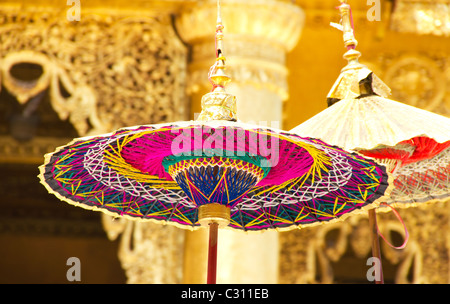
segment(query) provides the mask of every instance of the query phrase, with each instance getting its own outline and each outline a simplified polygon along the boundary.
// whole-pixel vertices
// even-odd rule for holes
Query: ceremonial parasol
[[[341,24],[331,24],[344,32],[344,43],[347,50],[343,57],[349,62],[341,71],[340,75],[327,96],[328,108],[294,128],[290,132],[318,138],[351,151],[355,151],[369,157],[375,158],[377,162],[385,164],[394,177],[394,188],[389,197],[382,205],[394,207],[409,207],[426,202],[435,202],[450,196],[450,119],[443,116],[389,99],[390,89],[369,69],[358,61],[361,53],[355,49],[357,45],[353,30],[350,6],[342,0],[339,9],[342,17]],[[368,211],[370,224],[373,229],[373,251],[375,256],[380,257],[375,208]],[[397,248],[403,248],[406,244],[408,236],[406,229],[405,243]]]
[[[66,145],[45,156],[45,162],[40,168],[39,178],[48,191],[69,204],[129,219],[171,224],[184,229],[197,229],[204,226],[209,228],[208,283],[216,283],[217,229],[223,227],[245,231],[259,231],[269,229],[286,230],[342,220],[348,216],[385,200],[385,195],[389,192],[391,179],[384,166],[362,156],[328,144],[318,139],[304,137],[277,129],[237,122],[235,97],[225,91],[225,85],[230,79],[225,73],[225,60],[222,43],[223,27],[218,3],[218,18],[216,30],[216,61],[208,74],[214,89],[202,97],[202,111],[197,120],[122,128],[112,133],[75,139]]]

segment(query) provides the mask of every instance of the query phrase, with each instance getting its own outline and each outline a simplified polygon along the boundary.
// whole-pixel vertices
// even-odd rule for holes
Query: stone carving
[[[345,222],[321,226],[314,229],[306,229],[293,232],[283,233],[281,238],[280,275],[280,283],[334,283],[336,278],[333,267],[333,263],[338,263],[345,253],[351,251],[354,255],[354,260],[359,260],[361,265],[366,265],[366,260],[371,254],[371,242],[368,227],[367,215],[353,216]],[[387,260],[395,269],[395,274],[393,278],[388,278],[399,284],[408,284],[429,283],[433,284],[449,283],[448,273],[449,269],[448,260],[450,256],[448,236],[441,231],[448,231],[448,216],[450,208],[444,202],[430,206],[405,209],[400,211],[402,217],[410,234],[408,245],[402,250],[393,249],[380,239],[382,247],[382,258]],[[392,213],[378,213],[380,231],[390,243],[398,246],[404,240],[393,242],[392,232],[404,237],[404,228]],[[364,282],[369,265],[365,267],[353,280]],[[338,231],[337,237],[330,239],[329,235],[332,230]]]
[[[393,99],[430,111],[436,111],[443,102],[446,86],[446,81],[443,72],[443,68],[438,65],[439,59],[436,60],[415,54],[407,54],[393,59],[385,71],[383,78],[392,90]],[[441,60],[447,61],[446,58]]]
[[[61,120],[69,120],[80,136],[109,132],[124,126],[182,120],[188,116],[188,104],[185,93],[187,50],[175,33],[169,14],[149,15],[149,17],[122,14],[119,10],[111,12],[108,17],[83,8],[81,21],[68,22],[64,11],[48,6],[39,10],[26,6],[19,10],[5,7],[0,10],[0,30],[1,34],[0,55],[1,82],[7,91],[16,98],[19,103],[26,105],[36,96],[47,89],[51,105]],[[184,232],[176,228],[147,223],[138,223],[119,220],[112,221],[111,217],[103,216],[104,229],[113,240],[121,235],[119,257],[127,275],[129,283],[180,283],[182,278],[182,267]],[[25,142],[17,142],[9,136],[0,137],[0,154],[9,161],[32,160],[41,164],[43,155],[58,146],[67,143],[68,138],[47,138],[37,137]],[[22,64],[33,65],[41,70],[34,79],[19,79],[13,70]]]
[[[127,277],[127,283],[134,284],[177,284],[182,283],[183,275],[183,261],[184,255],[183,251],[184,233],[177,227],[146,222],[138,222],[126,220],[121,218],[113,219],[109,216],[102,215],[102,222],[109,239],[114,240],[121,236],[118,254]]]
[[[69,119],[80,135],[104,133],[125,126],[183,119],[186,112],[185,94],[186,49],[174,32],[169,16],[151,17],[132,17],[113,15],[107,17],[85,13],[79,22],[67,22],[65,15],[50,9],[45,13],[25,9],[20,11],[3,9],[1,13],[0,26],[2,41],[0,48],[2,82],[6,89],[21,103],[27,103],[29,99],[45,89],[49,89],[52,106],[62,120]],[[37,79],[27,80],[17,79],[12,72],[13,67],[21,63],[33,64],[41,67],[43,72]]]
[[[412,1],[406,0],[397,0],[395,4],[395,8],[392,15],[391,24],[391,28],[396,31],[403,32],[421,34],[430,34],[438,36],[450,36],[450,1],[446,0],[441,1],[425,0]]]

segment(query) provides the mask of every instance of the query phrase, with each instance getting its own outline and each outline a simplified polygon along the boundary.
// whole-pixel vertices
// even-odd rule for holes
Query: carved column
[[[237,97],[237,118],[241,121],[281,128],[282,121],[283,101],[288,98],[287,76],[288,72],[285,61],[286,54],[297,44],[302,28],[304,14],[299,7],[284,1],[267,0],[261,1],[228,0],[221,2],[221,11],[224,27],[224,53],[227,59],[227,73],[232,79],[226,90]],[[217,283],[278,283],[279,250],[277,232],[265,232],[261,234],[245,234],[229,230],[220,230],[219,241]],[[217,13],[217,5],[215,1],[200,1],[188,11],[182,13],[175,22],[181,38],[192,47],[191,61],[188,68],[188,92],[191,96],[193,113],[200,113],[200,97],[211,89],[211,85],[208,81],[208,71],[215,60],[214,36]],[[206,281],[206,248],[207,242],[206,231],[190,232],[186,234],[186,245],[184,279],[185,283],[202,283]]]
[[[282,102],[288,98],[288,91],[287,80],[288,70],[285,64],[285,56],[296,44],[300,36],[303,22],[303,12],[299,7],[285,2],[273,0],[256,1],[228,0],[221,3],[224,27],[224,44],[227,61],[227,73],[233,78],[226,90],[237,96],[237,107],[238,119],[245,121],[282,121]],[[188,91],[192,96],[193,108],[199,112],[199,104],[197,97],[210,90],[211,86],[207,78],[207,72],[215,59],[214,36],[217,8],[216,1],[207,0],[200,2],[189,11],[182,14],[176,20],[177,29],[182,39],[192,47],[192,58],[189,66]]]

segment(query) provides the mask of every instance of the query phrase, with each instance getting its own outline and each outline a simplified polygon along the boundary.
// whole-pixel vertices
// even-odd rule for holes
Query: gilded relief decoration
[[[376,63],[378,70],[382,71],[380,77],[389,85],[392,90],[392,99],[406,103],[413,106],[437,113],[446,116],[450,116],[450,103],[448,99],[450,92],[449,86],[450,82],[450,76],[447,72],[450,68],[450,61],[447,55],[425,55],[414,53],[408,53],[399,55],[387,54],[379,55],[379,58]]]
[[[153,223],[144,223],[126,220],[122,218],[113,219],[113,217],[102,215],[102,223],[109,238],[112,242],[120,237],[118,255],[127,277],[127,283],[132,284],[177,284],[182,283],[183,275],[183,263],[184,233],[178,228],[171,226],[163,226]]]
[[[1,38],[0,51],[2,78],[2,85],[24,105],[33,97],[44,90],[49,90],[52,106],[62,120],[68,119],[74,126],[80,135],[97,134],[125,126],[182,119],[186,108],[184,87],[186,64],[186,49],[174,32],[169,16],[155,17],[131,17],[116,15],[103,16],[94,14],[84,14],[80,21],[67,22],[65,13],[49,10],[48,12],[2,9],[0,23]],[[13,67],[25,63],[41,67],[42,73],[35,79],[17,79],[13,72]]]
[[[450,36],[450,1],[446,0],[434,1],[436,0],[418,0],[414,1],[408,0],[396,0],[391,22],[391,27],[394,31],[421,34],[429,34],[439,36]]]
[[[367,264],[367,260],[371,255],[371,242],[367,216],[362,215],[351,218],[344,222],[310,229],[300,230],[283,234],[281,239],[280,279],[280,283],[290,284],[352,282],[371,283],[367,276],[372,264]],[[399,211],[410,234],[410,238],[406,247],[400,250],[392,248],[380,238],[383,268],[385,272],[385,281],[389,283],[408,284],[445,284],[450,282],[449,273],[449,260],[450,240],[445,231],[450,230],[448,216],[450,209],[447,202],[441,202],[431,207],[410,208]],[[380,231],[390,243],[398,246],[404,241],[404,227],[392,212],[378,214],[378,223]],[[348,266],[349,258],[354,260],[354,270]],[[339,267],[339,263],[343,264],[345,268]]]
[[[370,61],[362,61],[362,63],[374,71],[388,85],[391,90],[389,98],[401,102],[445,116],[450,116],[450,61],[447,54],[443,51],[430,53],[409,51],[410,52],[382,52],[371,57]]]

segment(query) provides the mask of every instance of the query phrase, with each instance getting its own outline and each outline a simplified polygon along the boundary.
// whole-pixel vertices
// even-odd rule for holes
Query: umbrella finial
[[[345,47],[349,50],[351,49],[355,49],[357,45],[357,41],[354,34],[354,28],[351,8],[349,4],[348,5],[346,0],[340,0],[341,4],[338,8],[340,12],[341,16],[341,22]]]
[[[341,71],[341,73],[328,94],[327,101],[329,106],[342,99],[347,98],[358,98],[371,95],[378,95],[384,97],[390,96],[390,88],[367,67],[359,62],[361,53],[355,49],[358,44],[354,34],[354,27],[351,8],[346,0],[340,0],[341,5],[338,7],[341,17],[340,24],[331,23],[332,26],[337,28],[343,32],[343,37],[344,45],[347,50],[343,57],[349,62]]]
[[[231,79],[225,72],[225,62],[226,60],[224,55],[223,40],[223,29],[224,27],[222,22],[220,1],[218,0],[217,3],[217,21],[215,39],[216,62],[211,67],[208,76],[208,78],[212,85],[212,90],[203,96],[201,101],[202,111],[197,119],[199,121],[222,120],[236,121],[236,97],[226,92],[225,90],[225,86]]]

